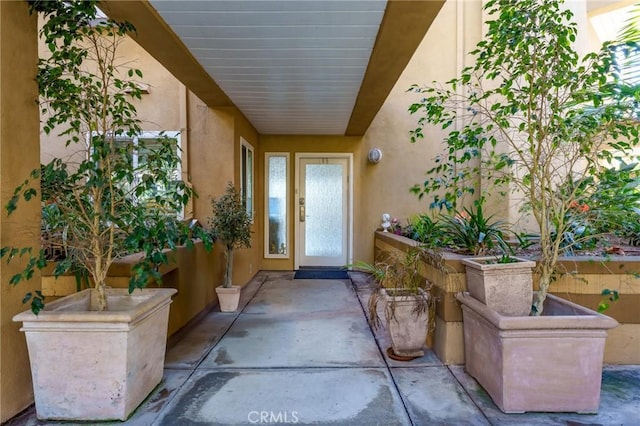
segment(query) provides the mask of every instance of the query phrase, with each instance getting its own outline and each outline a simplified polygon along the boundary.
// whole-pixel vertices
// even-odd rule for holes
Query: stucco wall
[[[146,131],[179,131],[181,127],[180,117],[181,95],[181,83],[176,79],[159,63],[130,38],[124,38],[118,48],[118,62],[126,68],[135,68],[142,71],[144,77],[134,80],[141,83],[141,87],[148,87],[148,93],[143,94],[140,101],[134,101],[141,124],[142,129]],[[61,127],[48,136],[42,132],[41,162],[46,163],[57,157],[73,161],[78,158],[74,153],[84,151],[82,146],[65,146],[65,138],[56,136],[64,129]],[[39,40],[38,52],[40,56],[45,56],[49,53],[42,40]],[[77,154],[81,159],[83,154]]]
[[[254,195],[255,217],[262,217],[262,206],[260,202],[261,172],[258,159],[259,141],[257,132],[241,113],[234,108],[210,108],[194,95],[190,93],[188,102],[189,178],[198,195],[194,202],[194,215],[205,227],[211,214],[211,198],[222,196],[229,181],[239,188],[240,172],[240,137],[244,138],[254,149],[254,186],[257,190]],[[245,285],[262,267],[261,221],[255,220],[252,229],[252,248],[237,250],[234,256],[234,284]],[[221,244],[217,242],[215,246],[214,253],[215,264],[213,278],[215,285],[221,285],[223,278],[225,259]]]
[[[366,208],[356,226],[358,252],[363,260],[371,261],[373,257],[373,232],[380,224],[380,217],[384,212],[400,219],[403,225],[412,215],[428,212],[428,200],[421,201],[408,191],[413,185],[422,183],[425,171],[431,166],[433,158],[442,150],[441,140],[446,133],[436,128],[425,129],[425,139],[414,144],[410,142],[409,131],[415,129],[418,117],[410,115],[408,109],[411,104],[419,100],[420,96],[406,91],[413,84],[425,84],[434,81],[446,81],[454,77],[468,60],[463,53],[469,51],[481,37],[481,2],[465,2],[447,1],[444,5],[367,132],[359,149],[360,164],[362,171],[362,189],[360,201]],[[365,158],[371,148],[381,148],[383,157],[379,164],[369,164]],[[462,24],[463,28],[456,30]]]
[[[29,15],[27,3],[1,1],[0,6],[0,204],[0,247],[39,247],[40,202],[38,197],[28,202],[21,201],[17,211],[8,217],[4,207],[18,184],[22,183],[39,164],[37,89],[35,81],[37,59],[36,18]],[[0,273],[0,423],[6,420],[29,405],[33,397],[25,338],[19,330],[20,324],[12,322],[12,316],[28,308],[21,303],[26,292],[39,289],[39,272],[28,282],[15,286],[8,285],[10,278],[25,266],[16,261],[7,265],[3,260]]]
[[[239,250],[234,254],[234,283],[245,285],[262,268],[263,248],[263,223],[262,219],[264,210],[263,191],[264,172],[263,168],[264,162],[260,160],[260,136],[254,127],[238,109],[234,107],[234,156],[235,166],[234,181],[239,187],[241,176],[240,178],[241,139],[245,140],[253,148],[254,158],[253,170],[254,188],[253,200],[254,218],[252,227],[251,248]]]

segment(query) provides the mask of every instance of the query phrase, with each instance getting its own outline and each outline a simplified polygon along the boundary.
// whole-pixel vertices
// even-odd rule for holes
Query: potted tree
[[[212,238],[220,240],[223,245],[226,262],[226,266],[222,285],[216,288],[221,311],[226,312],[233,312],[237,310],[241,287],[233,284],[233,261],[234,249],[251,247],[251,217],[247,212],[238,190],[229,182],[224,194],[220,197],[211,199],[212,216],[209,220]]]
[[[503,411],[569,411],[594,412],[598,410],[603,355],[606,330],[617,325],[614,320],[548,295],[562,250],[573,243],[565,237],[572,232],[572,221],[590,211],[579,198],[585,187],[598,181],[605,168],[602,163],[629,153],[638,142],[638,87],[620,91],[620,56],[638,47],[636,42],[606,43],[600,51],[580,59],[573,47],[577,27],[571,20],[572,14],[559,0],[533,1],[490,0],[485,7],[491,17],[485,37],[473,52],[475,63],[446,86],[436,85],[412,88],[425,97],[410,107],[411,113],[420,113],[419,125],[412,133],[412,141],[424,137],[424,127],[429,123],[446,128],[456,121],[460,127],[445,138],[447,153],[432,169],[423,187],[413,188],[419,195],[435,194],[434,205],[453,204],[459,195],[476,191],[482,179],[483,186],[494,184],[503,188],[491,188],[495,193],[512,191],[525,201],[524,207],[534,218],[540,237],[540,256],[537,260],[538,290],[534,298],[531,316],[504,317],[465,293],[459,296],[464,315],[465,357],[467,371],[481,383]]]
[[[57,222],[65,224],[65,257],[56,264],[55,275],[80,267],[94,287],[45,305],[41,292],[26,295],[24,301],[31,303],[31,310],[17,315],[13,320],[22,322],[28,345],[37,414],[40,419],[87,420],[126,419],[158,384],[163,374],[169,307],[175,289],[142,289],[151,281],[162,282],[157,266],[168,261],[169,252],[189,231],[188,226],[175,219],[175,212],[180,210],[193,194],[192,190],[174,174],[179,158],[175,139],[161,138],[156,147],[126,143],[141,130],[133,100],[140,99],[141,90],[133,78],[143,76],[140,71],[118,63],[117,46],[133,27],[129,24],[96,17],[97,2],[30,2],[31,10],[44,16],[41,34],[50,52],[48,57],[40,60],[38,77],[45,133],[61,128],[59,135],[67,138],[67,145],[84,148],[84,157],[71,167],[58,158],[36,171],[16,190],[6,209],[10,215],[24,202],[34,198],[40,189],[43,204],[56,206]],[[35,268],[44,268],[47,263],[45,251],[32,248],[2,247],[0,255],[10,261],[23,261],[24,270],[10,279],[12,285],[31,278]],[[144,251],[127,289],[109,289],[106,274],[113,262],[133,251]],[[144,151],[146,162],[132,162],[134,151]]]
[[[428,253],[426,249],[417,247],[401,253],[395,252],[372,264],[364,262],[358,262],[354,266],[364,272],[370,273],[377,283],[368,303],[369,321],[373,328],[380,328],[382,324],[378,312],[379,303],[384,301],[384,308],[386,323],[391,338],[392,346],[386,350],[388,355],[391,359],[407,361],[424,355],[424,347],[429,329],[434,326],[434,300],[430,293],[430,283],[421,275],[419,270],[421,261]]]

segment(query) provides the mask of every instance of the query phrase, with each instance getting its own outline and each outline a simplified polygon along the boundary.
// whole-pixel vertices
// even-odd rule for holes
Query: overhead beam
[[[403,0],[389,0],[361,87],[345,133],[348,136],[362,136],[367,130],[414,53],[446,0],[409,1]]]
[[[112,19],[120,21],[126,21],[134,25],[137,33],[131,35],[133,39],[197,96],[210,107],[224,107],[233,106],[233,102],[229,98],[191,53],[179,38],[159,15],[147,0],[103,0],[100,4],[101,10]]]

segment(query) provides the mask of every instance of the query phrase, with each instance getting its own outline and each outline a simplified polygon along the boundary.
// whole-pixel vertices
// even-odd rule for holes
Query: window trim
[[[291,169],[290,152],[265,152],[264,175],[264,197],[265,201],[264,216],[264,259],[289,259],[291,256],[291,238],[290,225],[291,221],[290,200],[291,181],[290,183]],[[286,254],[274,254],[269,252],[269,159],[273,157],[284,157],[286,166],[285,177],[285,223],[286,239],[285,237],[286,250]]]
[[[245,208],[251,219],[253,221],[255,213],[255,151],[253,146],[246,140],[240,136],[240,192]],[[245,171],[245,166],[246,162],[245,153],[251,153],[251,162],[250,169]],[[248,198],[245,190],[245,175],[250,181],[250,193]],[[246,171],[250,172],[250,174],[246,176]],[[250,200],[250,203],[246,202]]]

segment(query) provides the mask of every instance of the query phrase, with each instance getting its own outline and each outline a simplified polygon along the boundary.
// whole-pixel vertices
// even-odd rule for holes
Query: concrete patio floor
[[[293,272],[274,272],[262,271],[244,288],[239,313],[210,312],[167,351],[164,381],[127,421],[112,424],[144,426],[159,425],[304,424],[369,425],[640,425],[640,366],[608,366],[604,368],[600,409],[597,415],[552,413],[503,414],[493,403],[490,398],[464,370],[464,366],[445,366],[428,349],[424,357],[408,362],[393,361],[386,357],[385,350],[389,345],[386,330],[372,332],[363,311],[371,291],[362,274],[352,274],[352,280],[293,280]],[[8,422],[5,426],[28,425],[64,425],[73,423],[37,421],[33,407]]]

